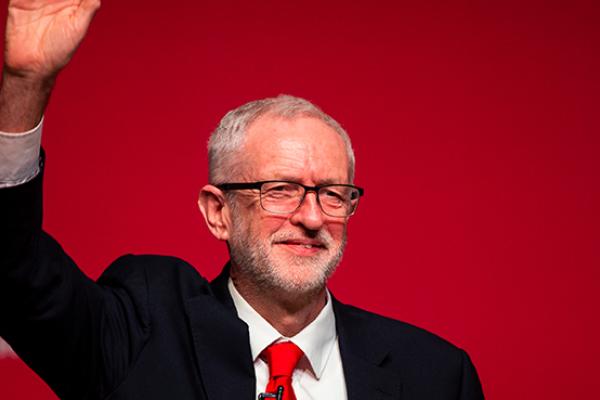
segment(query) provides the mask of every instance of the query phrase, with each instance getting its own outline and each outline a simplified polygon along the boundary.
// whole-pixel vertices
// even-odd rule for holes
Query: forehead
[[[266,115],[259,118],[250,125],[248,129],[244,149],[244,162],[248,176],[245,178],[255,180],[284,179],[316,184],[329,182],[342,183],[348,182],[348,169],[349,161],[344,142],[340,135],[331,127],[321,120],[314,117],[300,116],[292,119]]]

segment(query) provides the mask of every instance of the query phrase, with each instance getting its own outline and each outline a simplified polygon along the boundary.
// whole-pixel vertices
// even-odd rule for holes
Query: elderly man
[[[4,74],[0,98],[0,209],[2,214],[0,280],[0,306],[3,317],[0,333],[62,399],[245,399],[277,397],[285,399],[483,399],[476,371],[463,351],[437,337],[412,326],[338,303],[325,288],[344,251],[347,221],[356,210],[363,190],[353,185],[354,157],[350,140],[339,124],[308,101],[287,95],[251,102],[227,113],[209,141],[210,183],[202,188],[198,204],[212,235],[228,244],[231,260],[217,279],[209,284],[188,264],[176,258],[153,256],[124,256],[113,263],[96,283],[85,277],[55,241],[41,229],[41,188],[44,156],[39,147],[42,116],[58,71],[67,63],[81,40],[98,6],[97,1],[12,0],[9,5]]]

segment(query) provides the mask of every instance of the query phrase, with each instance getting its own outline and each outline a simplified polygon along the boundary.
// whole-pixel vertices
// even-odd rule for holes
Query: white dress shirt
[[[335,317],[329,292],[327,292],[327,303],[315,320],[296,335],[290,338],[284,337],[247,303],[237,290],[231,279],[229,279],[228,288],[240,319],[248,325],[251,351],[254,364],[256,379],[256,396],[265,391],[269,378],[269,366],[261,357],[262,351],[271,344],[276,342],[291,341],[303,351],[304,355],[300,360],[292,376],[292,385],[297,400],[317,400],[330,399],[343,400],[347,399],[347,395],[335,323]]]
[[[43,119],[38,125],[29,131],[15,134],[11,134],[0,131],[0,188],[5,187],[9,187],[24,183],[34,178],[39,173],[39,157]]]

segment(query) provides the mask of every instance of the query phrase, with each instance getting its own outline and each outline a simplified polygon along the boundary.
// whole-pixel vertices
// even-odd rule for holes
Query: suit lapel
[[[227,265],[222,272],[211,284],[212,293],[192,298],[186,302],[186,309],[190,322],[196,357],[207,396],[209,400],[254,400],[256,385],[247,325],[237,317],[234,304],[227,288],[229,269]],[[402,385],[399,376],[388,371],[382,367],[389,352],[384,332],[374,327],[372,320],[366,321],[363,313],[341,303],[332,297],[340,348],[348,395],[348,400],[401,400]]]
[[[389,353],[389,348],[383,332],[373,325],[373,321],[366,321],[363,314],[355,309],[342,304],[332,297],[340,348],[348,395],[348,400],[361,400],[365,399],[384,400],[401,399],[402,385],[399,376],[390,372],[382,367]]]
[[[186,310],[190,323],[196,356],[206,394],[209,400],[254,399],[255,391],[255,378],[249,342],[248,330],[246,324],[237,318],[234,305],[226,286],[228,277],[228,268],[225,268],[219,277],[211,283],[212,294],[207,294],[190,299],[186,303]]]

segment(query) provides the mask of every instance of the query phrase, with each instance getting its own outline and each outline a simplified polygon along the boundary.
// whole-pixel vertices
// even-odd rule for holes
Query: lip
[[[275,243],[275,245],[281,248],[285,249],[298,255],[309,256],[316,254],[326,249],[323,243],[319,241],[302,239],[298,240],[292,240],[287,240]]]

